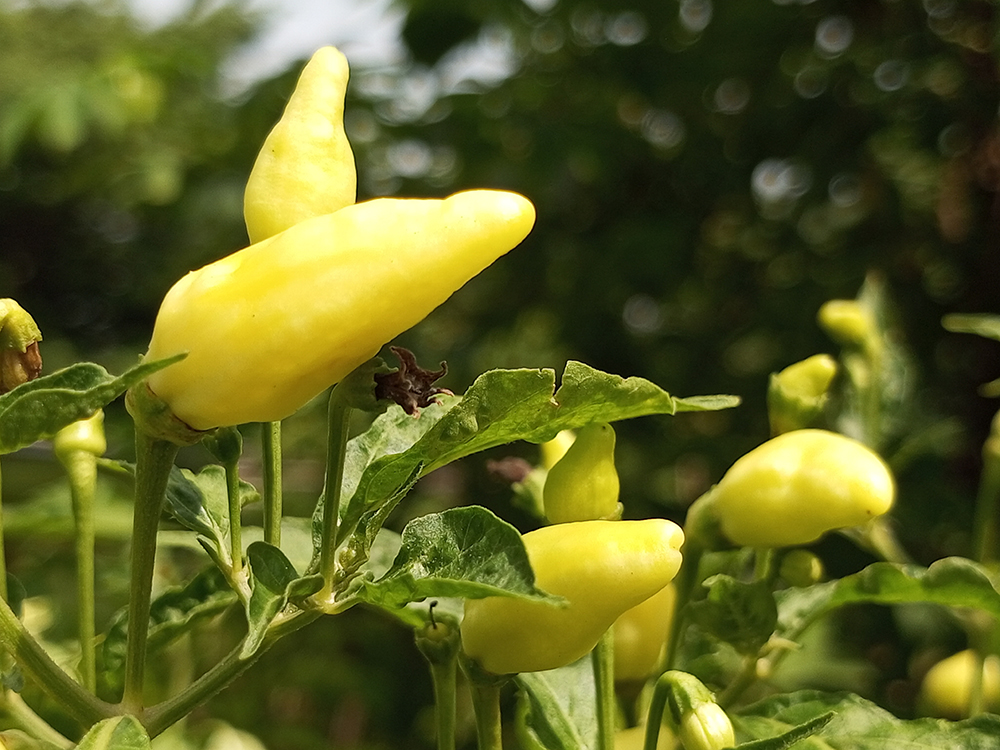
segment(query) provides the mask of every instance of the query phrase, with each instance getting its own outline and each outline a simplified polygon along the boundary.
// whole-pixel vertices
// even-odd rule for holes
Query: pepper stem
[[[66,466],[69,479],[75,527],[75,551],[77,570],[78,632],[81,651],[80,671],[82,684],[93,693],[96,689],[95,618],[95,540],[94,507],[96,487],[96,456],[85,451],[75,451]]]
[[[168,478],[179,447],[173,443],[150,436],[141,429],[136,429],[136,461],[135,496],[131,553],[130,593],[128,605],[128,619],[123,706],[128,712],[138,715],[143,706],[143,686],[156,546],[156,536]]]
[[[324,489],[323,532],[319,570],[325,581],[324,590],[317,596],[322,599],[328,598],[332,593],[335,582],[337,567],[336,551],[340,506],[351,411],[350,403],[345,397],[340,384],[334,386],[330,394],[328,418],[328,434],[326,464],[326,475]]]
[[[473,681],[471,689],[476,725],[478,750],[502,750],[502,720],[500,706],[500,685],[495,683],[482,683]]]
[[[2,519],[2,512],[0,512],[0,597],[6,602],[8,598],[7,579],[3,524]],[[0,507],[2,507],[2,478],[0,478]]]
[[[264,541],[280,548],[281,534],[281,521],[283,513],[282,470],[281,421],[276,421],[262,424],[262,464],[264,515],[263,521]]]
[[[614,750],[614,740],[616,725],[616,704],[614,680],[614,638],[612,629],[608,629],[593,650],[591,656],[595,687],[597,728],[598,732],[597,750]]]

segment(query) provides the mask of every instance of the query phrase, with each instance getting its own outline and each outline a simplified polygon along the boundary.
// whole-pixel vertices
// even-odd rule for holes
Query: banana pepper
[[[577,436],[565,453],[549,470],[543,489],[543,499],[545,515],[550,522],[555,523],[601,519],[612,520],[621,516],[621,506],[618,501],[620,488],[619,478],[614,463],[615,433],[610,424],[592,423],[580,429]]]
[[[895,485],[890,469],[876,453],[861,443],[838,433],[816,429],[803,429],[785,433],[764,443],[737,460],[716,486],[696,502],[689,512],[710,512],[718,521],[724,536],[737,545],[765,548],[805,545],[815,541],[828,531],[861,525],[887,512],[894,501]]]
[[[540,671],[564,666],[587,654],[621,614],[660,591],[674,578],[680,565],[683,533],[677,525],[663,518],[637,521],[584,521],[552,525],[524,534],[523,541],[539,588],[564,599],[566,606],[506,597],[491,597],[466,601],[461,631],[464,652],[486,671],[499,674]]]
[[[157,359],[185,352],[188,357],[150,376],[147,387],[182,421],[197,431],[250,422],[280,421],[373,356],[387,341],[420,321],[462,285],[525,238],[534,221],[534,207],[525,197],[506,191],[471,190],[443,199],[375,199],[299,222],[287,230],[186,275],[169,290],[160,307],[146,358]]]

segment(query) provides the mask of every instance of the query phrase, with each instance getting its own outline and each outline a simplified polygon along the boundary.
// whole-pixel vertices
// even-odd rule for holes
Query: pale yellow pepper
[[[676,588],[672,582],[652,596],[620,615],[613,625],[614,645],[614,676],[616,681],[629,681],[644,680],[655,672],[659,665],[665,648],[676,600]]]
[[[335,47],[323,47],[314,54],[303,70],[281,118],[266,138],[248,179],[244,197],[244,215],[251,244],[275,235],[307,219],[334,212],[356,202],[356,172],[354,156],[344,129],[344,110],[349,71],[347,59]]]
[[[566,606],[508,597],[491,597],[466,601],[461,631],[464,653],[489,672],[500,674],[541,671],[564,666],[587,654],[621,614],[658,592],[674,578],[680,565],[683,533],[677,525],[663,518],[634,521],[585,521],[547,526],[525,534],[523,540],[538,588],[565,599]]]
[[[186,275],[164,296],[146,358],[157,359],[187,351],[187,358],[150,376],[149,389],[168,405],[175,416],[197,431],[250,422],[279,421],[376,354],[383,344],[420,321],[458,288],[520,242],[532,228],[535,213],[531,202],[519,194],[504,191],[472,190],[443,199],[379,199],[351,205],[336,212],[303,221],[281,233]]]

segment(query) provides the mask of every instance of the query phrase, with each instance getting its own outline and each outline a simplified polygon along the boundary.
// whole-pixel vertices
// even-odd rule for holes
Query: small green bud
[[[831,300],[822,305],[818,313],[818,321],[821,327],[836,341],[844,345],[866,347],[874,342],[877,336],[877,327],[871,311],[856,300]]]
[[[105,413],[101,410],[97,410],[91,417],[74,422],[60,430],[53,438],[53,448],[58,459],[65,465],[71,461],[75,453],[82,452],[97,457],[101,456],[108,450],[103,426]]]
[[[38,346],[42,338],[40,331],[31,316],[14,299],[0,299],[0,393],[5,393],[22,384],[38,377],[42,368],[42,361]]]
[[[700,680],[686,672],[672,670],[665,673],[659,678],[656,690],[667,690],[666,701],[670,720],[685,750],[719,750],[736,746],[735,738],[732,724],[727,714],[715,701],[714,695]]]
[[[545,514],[550,522],[555,523],[603,519],[610,520],[620,517],[621,507],[618,501],[620,486],[614,463],[615,433],[609,424],[593,423],[581,429],[576,438],[565,454],[548,472],[543,491]]]
[[[792,587],[806,587],[817,583],[823,579],[825,574],[824,566],[819,557],[810,551],[803,549],[792,549],[782,556],[779,571],[780,577]]]
[[[791,365],[780,372],[771,375],[768,392],[768,410],[772,434],[775,435],[811,426],[822,416],[828,400],[829,389],[838,369],[835,359],[825,354],[818,354]]]

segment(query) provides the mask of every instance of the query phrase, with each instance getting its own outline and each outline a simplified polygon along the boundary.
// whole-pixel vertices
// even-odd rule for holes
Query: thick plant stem
[[[265,423],[262,426],[262,461],[264,516],[263,521],[264,541],[280,548],[281,534],[281,521],[283,513],[282,473],[281,421]]]
[[[167,483],[178,449],[176,444],[147,435],[140,428],[136,433],[136,462],[135,495],[131,555],[130,588],[124,688],[122,703],[127,712],[138,715],[143,706],[143,687],[157,531]]]
[[[117,707],[101,701],[82,687],[58,666],[24,627],[5,600],[0,600],[0,641],[26,675],[39,685],[45,693],[69,715],[85,726],[89,726],[101,720],[120,713]]]
[[[616,725],[616,702],[614,682],[614,641],[613,630],[608,629],[591,653],[595,687],[596,713],[598,734],[597,743],[597,750],[614,750],[614,740]]]
[[[8,597],[7,582],[6,563],[4,537],[4,533],[2,519],[2,510],[0,510],[0,598],[6,601]],[[0,508],[2,508],[2,478],[0,478]]]
[[[75,551],[77,571],[78,630],[81,652],[80,672],[82,684],[93,693],[96,689],[95,620],[95,538],[94,509],[97,475],[96,456],[84,451],[75,451],[67,466],[71,492],[75,529]]]
[[[326,474],[324,492],[323,534],[319,570],[325,581],[325,588],[318,596],[324,599],[331,594],[335,583],[337,562],[336,554],[340,504],[351,408],[337,385],[332,389],[329,402]]]
[[[502,750],[502,725],[500,705],[500,685],[496,683],[487,683],[472,681],[472,698],[475,716],[477,735],[477,744],[478,750]]]

